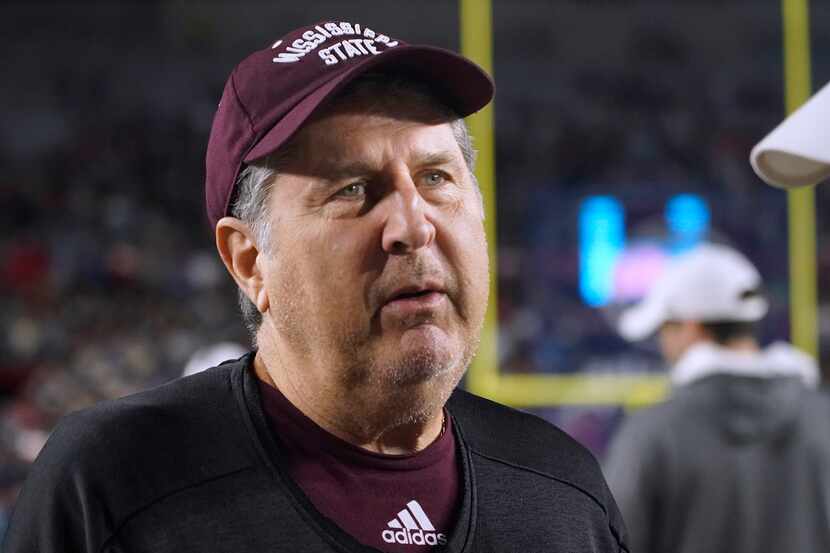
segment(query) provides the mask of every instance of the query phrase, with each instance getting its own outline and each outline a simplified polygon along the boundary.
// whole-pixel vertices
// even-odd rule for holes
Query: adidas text
[[[394,531],[388,529],[383,531],[382,536],[384,542],[389,543],[423,545],[444,545],[447,543],[445,535],[441,533],[419,530],[421,529],[402,529]]]

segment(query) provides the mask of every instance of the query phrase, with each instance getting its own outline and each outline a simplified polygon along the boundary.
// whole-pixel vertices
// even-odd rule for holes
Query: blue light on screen
[[[668,246],[672,255],[676,255],[694,247],[702,240],[708,231],[710,220],[710,212],[707,204],[700,196],[689,194],[682,194],[673,197],[666,203],[665,217],[671,237]]]
[[[598,307],[606,304],[612,295],[614,268],[616,260],[625,245],[625,233],[624,210],[619,201],[610,196],[595,196],[587,199],[581,205],[579,215],[580,265],[580,291],[584,301],[591,306]]]

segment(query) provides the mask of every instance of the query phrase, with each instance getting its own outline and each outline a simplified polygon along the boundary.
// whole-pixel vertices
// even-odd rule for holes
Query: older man
[[[411,46],[356,23],[336,21],[300,28],[244,60],[229,77],[212,129],[207,158],[207,205],[220,256],[239,287],[243,313],[259,347],[254,353],[186,379],[71,416],[60,425],[37,462],[14,515],[5,552],[330,551],[627,552],[622,522],[595,460],[584,449],[546,422],[455,389],[476,349],[487,301],[488,268],[481,196],[472,173],[473,153],[462,118],[486,105],[492,96],[492,82],[477,66],[450,52],[427,46]]]

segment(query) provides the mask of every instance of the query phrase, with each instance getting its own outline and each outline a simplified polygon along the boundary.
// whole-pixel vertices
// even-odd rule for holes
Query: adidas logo
[[[387,543],[424,545],[443,545],[447,543],[446,536],[442,533],[437,532],[433,525],[417,501],[413,500],[407,503],[406,508],[400,511],[395,518],[387,523],[388,528],[382,532],[382,539]]]

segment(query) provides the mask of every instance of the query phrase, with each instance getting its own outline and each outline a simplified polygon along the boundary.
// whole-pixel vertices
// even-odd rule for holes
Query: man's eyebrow
[[[337,160],[331,160],[327,165],[325,171],[327,180],[337,181],[374,173],[377,169],[373,164],[363,161],[352,161],[344,162]]]
[[[458,156],[448,151],[437,151],[435,152],[426,152],[416,153],[414,157],[416,166],[427,166],[450,165],[456,165],[460,162]]]

